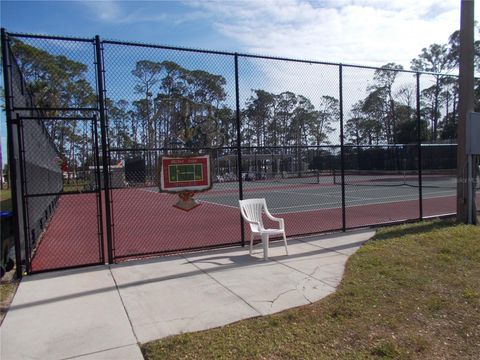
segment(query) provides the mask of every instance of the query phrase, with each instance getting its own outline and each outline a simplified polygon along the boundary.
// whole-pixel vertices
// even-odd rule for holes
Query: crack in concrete
[[[305,285],[305,282],[308,282],[312,280],[313,278],[307,276],[297,285],[297,291],[298,290],[299,290],[301,294],[306,301],[311,304],[313,302],[306,296],[305,292],[307,288]],[[318,285],[313,287],[314,289],[318,287]],[[301,286],[302,288],[303,289],[299,289],[298,287]]]
[[[72,360],[84,357],[90,355],[100,354],[106,352],[118,349],[126,348],[132,346],[139,346],[138,343],[134,343],[132,344],[128,344],[109,348],[82,354],[71,357],[61,358],[61,360]]]
[[[282,296],[290,292],[298,290],[296,288],[295,289],[291,289],[283,292],[281,293],[275,298],[271,301],[271,307],[273,307],[273,304]]]
[[[320,282],[327,286],[332,287],[334,290],[336,287],[329,284],[321,279],[316,277],[312,275],[310,275],[302,271],[287,264],[274,260],[275,261],[279,264],[280,264],[299,273],[310,277],[315,280]],[[316,272],[320,266],[318,266],[315,270],[314,272]],[[342,274],[343,276],[343,271]]]
[[[181,317],[169,319],[167,319],[164,321],[156,321],[155,324],[159,323],[168,322],[181,321],[195,319],[199,314],[198,315],[190,316]]]
[[[314,271],[309,274],[308,275],[308,276],[313,277],[313,276],[317,271],[320,267],[321,266],[318,266],[313,270]]]
[[[272,300],[251,300],[254,302],[266,302],[271,304],[271,307],[273,307],[273,305],[279,298],[285,294],[293,291],[297,291],[297,286],[296,288],[287,290],[283,292],[278,295]]]
[[[191,320],[199,317],[206,313],[208,313],[208,311],[203,311],[191,316],[187,316],[175,318],[162,320],[159,321],[155,321],[155,323],[161,323],[165,321],[165,322],[174,321]]]

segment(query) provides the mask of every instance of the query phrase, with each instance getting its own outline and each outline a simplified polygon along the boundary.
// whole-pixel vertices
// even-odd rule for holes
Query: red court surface
[[[188,212],[172,207],[177,200],[176,195],[164,194],[137,189],[122,189],[113,191],[114,255],[117,261],[164,253],[170,253],[211,246],[240,244],[240,211],[234,207],[211,203],[206,203]],[[104,263],[101,253],[100,239],[98,235],[96,195],[92,194],[61,195],[53,217],[44,232],[31,263],[31,272],[99,263]],[[357,227],[419,218],[419,200],[408,200],[393,202],[346,207],[346,227]],[[323,232],[342,229],[342,217],[341,208],[336,208],[280,214],[285,220],[287,236],[291,236]],[[454,196],[423,199],[423,213],[424,217],[455,213],[456,200]],[[248,229],[246,233],[246,241],[249,237]]]

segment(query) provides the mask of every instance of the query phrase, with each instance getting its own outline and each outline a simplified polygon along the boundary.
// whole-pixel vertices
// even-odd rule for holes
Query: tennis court
[[[18,159],[15,202],[19,212],[18,221],[17,262],[22,264],[26,273],[107,263],[213,247],[239,245],[249,237],[248,229],[242,226],[237,199],[260,197],[266,199],[271,212],[285,219],[288,237],[456,214],[457,139],[450,126],[436,128],[433,124],[454,124],[455,100],[442,105],[439,112],[429,110],[431,92],[450,95],[445,98],[457,99],[457,87],[438,82],[438,74],[242,54],[180,48],[87,38],[71,38],[5,33],[3,45],[8,73],[6,91],[11,103],[9,129],[16,139],[12,153]],[[195,196],[202,205],[187,212],[174,207],[178,196],[159,192],[158,186],[204,181],[213,177],[213,188]],[[205,172],[171,162],[174,176],[159,179],[161,158],[209,156],[209,164]],[[61,99],[54,109],[38,102],[46,89],[55,89],[52,99]],[[79,72],[76,78],[62,67],[43,66],[56,59],[64,59]],[[89,96],[69,101],[81,92],[70,91],[79,78],[86,87]],[[40,50],[47,60],[37,66],[35,57],[26,59],[21,53],[26,49],[33,54]],[[142,68],[153,63],[151,84],[146,87]],[[384,95],[381,79],[389,78],[389,96]],[[33,76],[24,69],[41,68],[41,77]]]
[[[271,211],[278,214],[305,212],[313,210],[324,210],[338,207],[341,202],[341,188],[339,175],[315,176],[301,178],[273,179],[253,182],[244,182],[243,187],[245,198],[258,197],[265,197]],[[365,174],[354,173],[350,174],[345,174],[345,192],[346,206],[353,207],[361,205],[384,204],[395,202],[418,200],[419,196],[418,175],[408,175],[401,173],[390,175],[378,175],[365,172]],[[456,187],[455,178],[451,175],[424,175],[422,187],[424,199],[448,197],[455,195]],[[238,187],[236,183],[223,184],[206,193],[196,196],[203,201],[225,207],[238,207]]]
[[[202,205],[189,212],[173,208],[178,196],[159,192],[157,187],[138,187],[113,190],[113,242],[115,259],[122,260],[224,245],[239,245],[241,241],[240,216],[238,209],[238,182],[215,183],[212,189],[196,196]],[[342,187],[336,183],[333,176],[313,177],[263,180],[243,183],[244,198],[265,197],[271,212],[284,218],[288,237],[342,229]],[[32,271],[95,263],[102,257],[102,246],[99,240],[94,194],[61,195],[56,210],[42,237],[32,260]],[[346,175],[345,198],[345,219],[347,228],[371,225],[419,218],[419,189],[414,180],[390,175],[376,175],[370,179],[363,175]],[[449,177],[437,177],[423,182],[423,217],[456,213],[455,185]],[[74,213],[75,221],[71,221]]]

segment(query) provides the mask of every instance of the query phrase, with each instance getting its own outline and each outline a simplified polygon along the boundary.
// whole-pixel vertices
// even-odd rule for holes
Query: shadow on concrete
[[[310,244],[311,241],[322,239],[318,236],[306,240],[294,239],[302,243],[306,243],[318,248],[318,250],[310,251],[296,254],[271,257],[266,261],[262,258],[258,258],[248,255],[248,248],[245,248],[246,254],[238,255],[229,255],[228,252],[237,252],[239,248],[231,248],[214,251],[228,251],[223,255],[217,255],[196,260],[190,260],[186,257],[201,256],[203,253],[197,253],[187,254],[180,256],[175,256],[134,261],[126,263],[63,271],[59,272],[38,274],[26,278],[22,281],[38,281],[44,279],[49,279],[76,274],[97,272],[108,269],[111,271],[117,268],[126,268],[143,264],[163,262],[167,262],[173,259],[184,259],[186,264],[190,264],[195,266],[195,263],[211,263],[219,266],[213,268],[204,270],[200,269],[164,276],[160,276],[149,279],[131,282],[123,284],[118,284],[93,290],[78,292],[66,295],[49,298],[19,305],[10,306],[10,311],[14,311],[19,309],[72,299],[112,291],[116,291],[137,286],[163,281],[179,279],[197,275],[256,265],[262,265],[267,263],[276,264],[282,259],[293,259],[313,255],[333,253],[349,256],[338,251],[360,246],[366,241],[360,241],[336,246],[322,247],[315,244]],[[325,239],[331,239],[345,236],[350,234],[341,233],[337,235],[325,237]],[[231,262],[228,264],[222,264],[216,261],[220,259],[227,259]],[[115,282],[114,276],[112,272],[112,276]],[[361,233],[360,231],[353,234]]]

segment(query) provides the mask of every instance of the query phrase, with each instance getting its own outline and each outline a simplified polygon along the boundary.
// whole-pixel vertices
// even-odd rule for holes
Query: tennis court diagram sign
[[[210,158],[207,154],[203,156],[183,156],[173,157],[165,156],[161,158],[160,189],[161,192],[175,193],[179,193],[179,202],[175,206],[186,211],[190,210],[199,205],[193,198],[194,193],[210,189],[212,185],[211,181]]]

